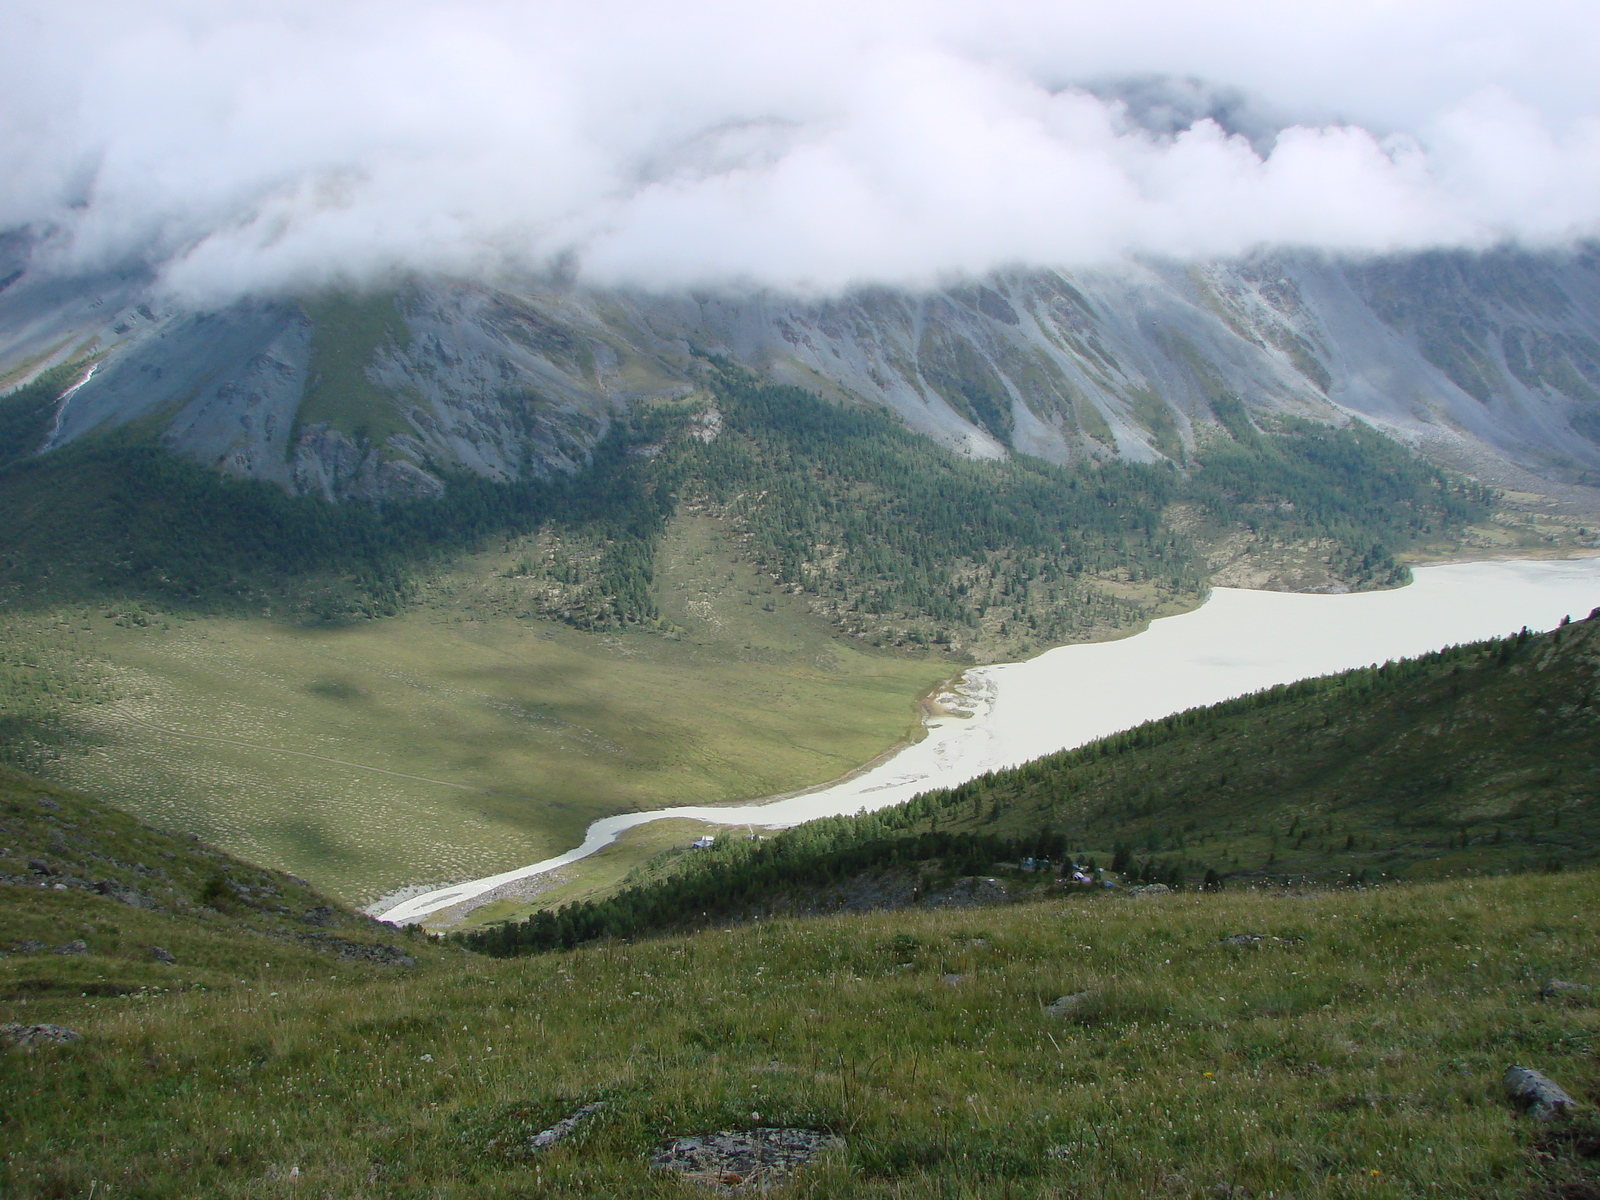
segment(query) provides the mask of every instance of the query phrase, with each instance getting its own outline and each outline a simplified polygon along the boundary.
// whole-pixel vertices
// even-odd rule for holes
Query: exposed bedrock
[[[23,271],[0,290],[0,379],[10,388],[66,363],[79,366],[44,449],[139,422],[178,450],[219,469],[338,499],[434,494],[450,470],[507,480],[577,468],[618,415],[644,398],[692,392],[706,351],[726,355],[767,377],[893,410],[910,427],[977,458],[1025,452],[1058,462],[1113,458],[1185,461],[1199,443],[1285,414],[1338,424],[1359,417],[1442,462],[1497,484],[1551,491],[1600,483],[1600,259],[1592,252],[1533,254],[1507,250],[1484,254],[1449,253],[1349,262],[1306,254],[1196,267],[1148,263],[1095,273],[1017,272],[921,295],[869,288],[832,301],[808,302],[767,293],[666,296],[598,291],[535,280],[494,286],[429,278],[377,296],[242,301],[201,313],[156,300],[148,277],[130,271],[67,281]]]

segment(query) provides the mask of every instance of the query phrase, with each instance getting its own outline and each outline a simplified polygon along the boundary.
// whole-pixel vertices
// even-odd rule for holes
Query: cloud
[[[593,282],[659,288],[765,285],[817,293],[869,282],[914,285],[1016,265],[1083,267],[1138,254],[1211,259],[1279,245],[1362,253],[1518,241],[1542,246],[1600,235],[1600,9],[1583,3],[1393,0],[1062,2],[1058,0],[700,3],[371,0],[152,0],[145,4],[12,2],[0,16],[0,225],[52,231],[43,255],[60,271],[149,262],[170,288],[193,298],[371,280],[409,269],[477,274],[558,264]]]

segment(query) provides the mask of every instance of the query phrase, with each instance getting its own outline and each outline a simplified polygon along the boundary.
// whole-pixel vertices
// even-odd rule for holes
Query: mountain
[[[64,280],[30,269],[26,238],[0,241],[0,384],[13,387],[67,365],[71,392],[32,432],[30,449],[58,447],[113,428],[137,426],[198,463],[302,493],[374,499],[439,495],[453,472],[505,481],[576,469],[619,417],[645,398],[684,395],[701,383],[703,353],[721,354],[769,381],[795,384],[845,402],[883,406],[909,428],[976,459],[1027,453],[1057,464],[1111,460],[1181,463],[1231,429],[1296,417],[1340,425],[1356,417],[1487,483],[1543,492],[1600,478],[1600,258],[1594,251],[1454,253],[1353,261],[1296,253],[1192,268],[1151,262],[1095,273],[1015,273],[917,295],[873,288],[815,303],[764,293],[676,296],[601,291],[555,280],[414,279],[377,294],[248,299],[203,312],[164,298],[137,269]]]

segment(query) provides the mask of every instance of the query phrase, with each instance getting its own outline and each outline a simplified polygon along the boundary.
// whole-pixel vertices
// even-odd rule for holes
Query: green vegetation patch
[[[1199,582],[1185,548],[1161,526],[1160,515],[1181,481],[1168,469],[1118,464],[1069,471],[1023,455],[998,463],[968,461],[903,428],[887,413],[831,405],[798,389],[762,385],[740,371],[724,368],[714,394],[726,430],[710,443],[688,438],[667,465],[681,472],[677,489],[724,510],[746,535],[747,553],[779,582],[806,591],[845,633],[878,644],[951,646],[990,660],[1139,623],[1165,603],[1198,597]],[[1091,585],[1101,575],[1149,584],[1151,603],[1140,606]]]
[[[1132,388],[1128,392],[1133,415],[1140,425],[1152,435],[1156,448],[1170,460],[1181,463],[1184,459],[1181,436],[1171,408],[1165,400],[1150,388]]]
[[[1102,866],[1162,863],[1192,885],[1209,869],[1233,881],[1346,881],[1562,868],[1593,863],[1600,846],[1600,742],[1596,736],[1600,619],[1592,617],[1543,635],[1528,634],[1452,648],[1422,657],[1288,685],[1155,721],[1094,743],[913,800],[902,810],[907,829],[970,829],[1012,836],[1048,825]]]
[[[307,387],[296,418],[297,427],[322,423],[381,448],[392,434],[411,432],[398,409],[397,398],[374,383],[367,372],[377,354],[388,347],[402,349],[409,345],[410,335],[396,295],[387,293],[359,296],[337,293],[303,301],[301,308],[314,325]]]
[[[1206,513],[1217,529],[1240,529],[1265,542],[1330,540],[1338,546],[1330,561],[1331,571],[1357,588],[1396,586],[1410,577],[1394,555],[1413,546],[1456,536],[1465,528],[1488,517],[1497,498],[1491,488],[1446,474],[1375,430],[1356,422],[1343,429],[1290,419],[1277,434],[1261,435],[1248,426],[1243,410],[1221,406],[1236,440],[1206,447],[1185,498]]]
[[[0,397],[0,470],[14,462],[37,452],[47,438],[62,395],[77,374],[81,374],[87,364],[79,360],[44,372],[28,383]]]

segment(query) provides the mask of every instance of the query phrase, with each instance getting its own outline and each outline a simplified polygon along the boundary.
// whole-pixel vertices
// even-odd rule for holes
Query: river
[[[592,823],[581,846],[539,863],[411,897],[377,914],[394,923],[415,921],[509,882],[551,870],[596,852],[629,827],[681,816],[715,823],[784,827],[817,817],[885,807],[932,788],[945,787],[1182,710],[1295,680],[1428,652],[1452,644],[1505,635],[1526,625],[1535,630],[1551,629],[1567,614],[1579,620],[1600,604],[1600,557],[1557,560],[1503,560],[1418,567],[1412,584],[1400,589],[1339,595],[1315,595],[1217,588],[1197,610],[1152,622],[1147,631],[1116,641],[1056,648],[1027,661],[970,669],[941,700],[950,713],[927,722],[927,736],[869,771],[786,799],[741,805],[683,807],[618,815]]]

